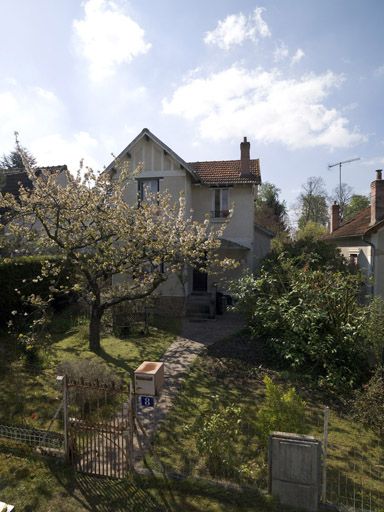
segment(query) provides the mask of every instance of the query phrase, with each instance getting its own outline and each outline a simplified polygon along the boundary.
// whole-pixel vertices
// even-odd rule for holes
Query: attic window
[[[157,178],[149,178],[147,179],[139,179],[138,182],[138,188],[139,202],[145,201],[147,200],[149,196],[153,196],[155,194],[159,192],[159,179]]]

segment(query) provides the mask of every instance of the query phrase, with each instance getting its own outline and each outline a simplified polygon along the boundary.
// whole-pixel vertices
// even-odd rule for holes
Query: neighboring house
[[[19,191],[21,185],[27,189],[33,189],[33,184],[25,170],[18,168],[9,168],[7,169],[0,169],[0,193],[4,194],[9,193],[15,196],[16,198],[19,197]],[[64,171],[67,171],[67,165],[59,165],[57,166],[37,167],[34,174],[38,175],[43,171],[57,174],[58,183],[65,184],[66,182],[66,175]],[[6,211],[0,208],[0,224],[6,224]],[[12,250],[10,254],[13,254]]]
[[[258,187],[261,182],[259,160],[250,158],[250,144],[245,137],[240,146],[240,159],[227,161],[186,162],[146,128],[119,154],[118,159],[128,159],[132,170],[141,164],[143,170],[127,188],[126,199],[131,204],[145,198],[146,191],[161,192],[168,191],[175,200],[183,193],[186,201],[186,215],[192,215],[194,220],[203,221],[209,215],[212,223],[227,223],[222,240],[220,251],[221,256],[233,258],[239,261],[240,265],[237,269],[218,275],[211,276],[193,269],[187,269],[184,286],[178,276],[172,276],[159,287],[157,294],[161,296],[161,304],[181,311],[185,303],[185,297],[189,297],[189,307],[199,309],[208,304],[214,304],[217,291],[227,293],[226,281],[238,276],[245,270],[254,271],[262,257],[269,253],[272,232],[254,224],[254,203]],[[114,170],[113,161],[106,170]],[[232,208],[233,212],[229,218]]]
[[[33,185],[27,173],[24,169],[16,168],[9,168],[7,169],[0,169],[0,172],[2,179],[0,183],[0,190],[3,194],[6,193],[10,193],[18,198],[20,185],[24,186],[26,188],[32,188]],[[39,175],[42,171],[46,171],[60,175],[65,176],[61,174],[63,171],[67,171],[67,165],[56,165],[58,166],[37,167],[35,171],[36,175]]]
[[[324,238],[325,240],[336,245],[347,260],[353,265],[355,265],[362,271],[366,278],[367,293],[371,295],[384,297],[384,183],[381,170],[376,170],[376,178],[371,184],[371,202],[370,207],[364,209],[350,220],[344,223],[339,224],[339,205],[335,203],[332,206],[330,230],[330,234]]]

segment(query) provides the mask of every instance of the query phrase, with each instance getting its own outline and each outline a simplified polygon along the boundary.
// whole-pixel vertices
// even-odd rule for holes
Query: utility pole
[[[351,160],[341,161],[333,164],[329,164],[328,167],[328,169],[330,169],[336,166],[339,166],[339,197],[341,200],[342,190],[342,186],[341,173],[342,165],[345,164],[360,160],[359,156],[358,158],[350,159]]]

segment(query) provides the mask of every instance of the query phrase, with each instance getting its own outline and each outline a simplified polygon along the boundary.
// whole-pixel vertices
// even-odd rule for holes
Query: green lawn
[[[209,416],[213,402],[219,408],[232,403],[243,408],[242,425],[238,437],[233,441],[234,469],[227,468],[221,474],[212,476],[241,484],[256,484],[261,488],[267,488],[266,450],[261,447],[257,435],[256,421],[258,409],[264,395],[263,376],[268,375],[279,382],[288,386],[294,385],[306,404],[307,433],[321,440],[323,435],[323,415],[324,405],[330,405],[328,476],[328,496],[335,500],[338,493],[352,501],[353,496],[360,507],[362,498],[376,510],[384,510],[384,442],[348,416],[348,408],[323,393],[302,377],[274,370],[264,357],[261,347],[254,344],[244,335],[217,344],[208,348],[207,354],[199,358],[184,385],[173,408],[156,440],[156,451],[160,459],[169,471],[191,476],[210,477],[206,462],[199,454],[196,441],[201,429],[201,418]]]
[[[71,469],[64,466],[62,462],[36,456],[29,449],[5,443],[0,443],[0,500],[13,504],[18,512],[84,512],[88,511],[103,512],[158,512],[162,511],[175,512],[233,512],[237,511],[244,512],[272,512],[283,511],[269,497],[259,494],[256,490],[235,488],[228,489],[222,486],[191,480],[166,482],[161,479],[156,480],[137,476],[131,479],[120,480],[92,477],[82,474],[75,474]]]
[[[72,315],[68,310],[55,318],[51,326],[52,342],[41,354],[39,362],[30,364],[21,359],[14,339],[5,335],[0,338],[1,355],[0,360],[0,423],[24,424],[40,428],[46,428],[58,407],[61,393],[56,384],[57,366],[62,361],[82,359],[91,359],[99,361],[112,369],[114,374],[119,376],[127,383],[135,368],[144,360],[158,360],[175,338],[177,331],[177,322],[163,323],[162,327],[151,327],[148,335],[145,336],[138,331],[127,338],[118,338],[111,335],[103,335],[101,343],[102,350],[96,355],[88,350],[86,322]]]
[[[345,485],[348,496],[354,494],[359,504],[362,496],[369,499],[373,510],[384,510],[382,484],[384,473],[384,459],[383,444],[374,436],[348,417],[348,412],[300,377],[273,369],[264,356],[261,344],[255,344],[244,334],[209,347],[206,354],[198,359],[182,388],[174,406],[155,442],[156,453],[168,471],[185,477],[166,483],[161,479],[138,478],[120,481],[75,474],[60,461],[40,457],[28,448],[0,441],[0,500],[16,504],[16,510],[44,512],[49,511],[161,511],[255,511],[264,512],[284,510],[257,490],[266,488],[267,467],[265,461],[265,450],[260,447],[255,426],[258,408],[264,396],[263,378],[266,374],[287,385],[294,385],[306,402],[309,434],[322,438],[323,407],[328,401],[331,406],[329,445],[329,488],[334,497]],[[53,341],[38,366],[28,367],[17,356],[13,340],[4,336],[0,348],[5,357],[0,357],[0,422],[24,423],[38,427],[46,427],[58,405],[59,390],[55,386],[56,367],[59,361],[82,358],[97,359],[110,367],[126,381],[139,363],[146,359],[158,359],[178,333],[178,325],[152,327],[148,336],[137,333],[125,339],[105,335],[102,340],[102,351],[96,355],[87,350],[86,330],[84,324],[65,315],[56,318],[52,327]],[[197,431],[214,404],[237,404],[243,409],[242,427],[238,437],[234,439],[233,448],[238,463],[235,469],[213,476],[236,486],[229,488],[213,482],[205,461],[199,454],[196,445]]]

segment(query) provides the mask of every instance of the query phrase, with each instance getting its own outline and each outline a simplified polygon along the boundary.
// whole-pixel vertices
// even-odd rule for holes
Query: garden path
[[[153,436],[159,425],[165,418],[171,407],[181,385],[196,357],[201,354],[205,347],[232,335],[241,330],[244,326],[244,322],[241,316],[235,313],[228,312],[223,315],[219,316],[214,319],[198,322],[185,319],[183,323],[181,335],[173,342],[164,354],[160,360],[164,362],[165,370],[165,381],[160,398],[153,408],[149,407],[145,408],[138,407],[138,419],[143,426],[149,439]]]

